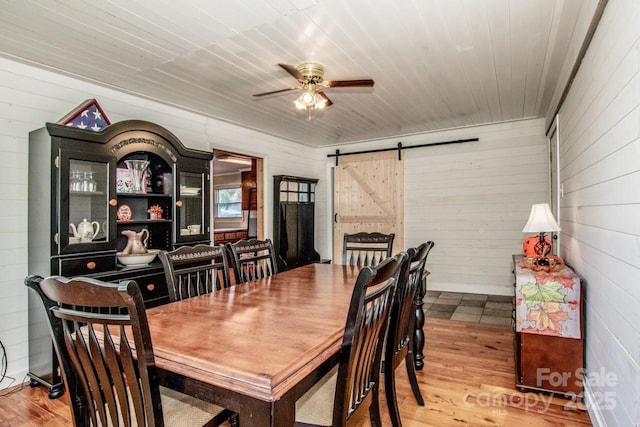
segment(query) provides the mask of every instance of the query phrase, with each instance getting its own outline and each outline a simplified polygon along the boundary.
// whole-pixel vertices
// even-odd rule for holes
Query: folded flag
[[[58,123],[77,128],[91,130],[96,132],[101,130],[111,124],[108,118],[98,103],[96,99],[89,99],[58,121]]]

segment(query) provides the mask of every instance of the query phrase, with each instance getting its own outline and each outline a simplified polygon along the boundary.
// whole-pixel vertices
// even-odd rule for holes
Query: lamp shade
[[[526,233],[540,233],[556,231],[560,231],[561,229],[554,217],[547,202],[542,204],[533,204],[531,210],[529,218],[525,226],[522,231]]]

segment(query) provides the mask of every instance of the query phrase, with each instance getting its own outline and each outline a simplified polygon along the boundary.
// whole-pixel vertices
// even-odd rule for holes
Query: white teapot
[[[69,224],[72,230],[75,237],[79,237],[81,243],[86,243],[90,242],[95,238],[99,231],[100,227],[99,223],[96,221],[91,222],[84,218],[82,222],[78,224],[77,230],[74,224]],[[95,224],[95,229],[93,228]]]

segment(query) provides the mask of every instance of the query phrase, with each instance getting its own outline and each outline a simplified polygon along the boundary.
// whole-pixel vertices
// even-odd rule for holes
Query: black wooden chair
[[[196,245],[194,246],[183,246],[171,251],[163,251],[158,254],[163,265],[170,298],[172,302],[216,291],[230,286],[229,269],[226,251],[224,246]]]
[[[119,426],[123,425],[152,426],[200,425],[218,426],[234,413],[217,406],[159,386],[152,345],[142,295],[136,282],[129,280],[114,284],[86,278],[69,279],[62,277],[43,278],[38,276],[29,276],[24,283],[39,295],[45,308],[56,353],[62,369],[62,376],[69,395],[72,417],[75,426]],[[134,351],[127,340],[132,340],[135,347]],[[119,311],[124,314],[102,314]],[[118,340],[111,336],[115,333],[119,335]],[[102,343],[98,338],[99,334],[103,336]]]
[[[424,402],[418,385],[414,363],[413,346],[413,340],[415,325],[416,298],[420,289],[428,253],[433,246],[433,242],[428,242],[407,250],[409,261],[402,266],[391,312],[384,354],[383,368],[385,384],[385,394],[393,427],[398,427],[402,425],[396,396],[395,371],[404,360],[406,367],[407,373],[414,396],[419,406],[424,406]]]
[[[316,384],[296,402],[296,427],[325,426],[342,427],[346,425],[347,421],[364,402],[369,402],[369,413],[372,427],[381,427],[381,419],[379,403],[379,386],[382,354],[384,339],[396,285],[402,265],[409,262],[407,254],[403,252],[385,260],[374,267],[364,267],[360,272],[356,281],[346,321],[344,337],[339,355],[339,364]]]
[[[274,250],[271,240],[244,239],[233,243],[227,243],[226,246],[231,256],[231,260],[236,284],[243,283],[253,280],[270,276],[278,273]]]
[[[424,300],[427,290],[427,278],[430,273],[426,266],[426,261],[423,271],[421,281],[418,288],[418,292],[416,297],[415,320],[415,329],[413,347],[413,351],[416,370],[422,370],[424,366],[424,353],[423,351],[425,344],[424,326],[425,322],[425,314],[423,309],[424,305]],[[432,241],[427,241],[427,256],[436,244]]]
[[[393,242],[395,235],[394,233],[386,234],[375,232],[369,233],[363,232],[352,234],[344,234],[342,260],[342,265],[374,266],[392,255]]]

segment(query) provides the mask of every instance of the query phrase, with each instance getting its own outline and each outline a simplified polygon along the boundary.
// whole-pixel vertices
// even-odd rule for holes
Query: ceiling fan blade
[[[359,80],[339,80],[325,81],[321,84],[326,87],[370,87],[374,86],[374,81],[371,79],[361,79]]]
[[[296,67],[287,64],[279,63],[278,65],[299,81],[302,81],[303,77]]]
[[[327,96],[323,91],[318,91],[317,94],[318,95],[324,99],[325,99],[326,103],[325,108],[331,106],[333,103]]]
[[[296,87],[294,88],[289,88],[278,90],[261,93],[255,94],[252,95],[255,97],[259,97],[269,95],[286,92],[300,89]]]

